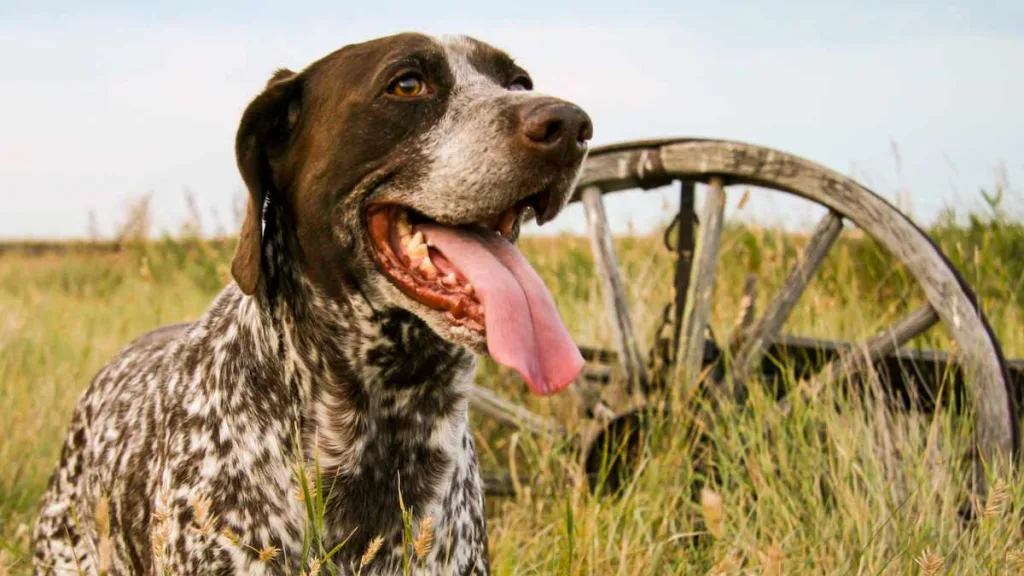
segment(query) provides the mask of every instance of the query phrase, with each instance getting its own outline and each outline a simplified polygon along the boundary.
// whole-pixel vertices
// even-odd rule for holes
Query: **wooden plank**
[[[566,430],[561,425],[533,413],[528,410],[501,398],[491,391],[474,385],[470,387],[469,399],[471,407],[475,410],[508,426],[541,434],[566,435]]]
[[[582,200],[586,214],[587,229],[595,261],[595,266],[600,279],[606,312],[611,321],[616,350],[624,368],[630,392],[634,395],[641,395],[648,389],[649,381],[647,372],[637,339],[626,295],[625,286],[619,267],[601,195],[601,190],[596,187],[588,187],[582,191]]]
[[[844,341],[820,339],[798,336],[790,334],[780,334],[772,342],[770,347],[776,351],[771,353],[773,357],[782,358],[797,354],[815,354],[825,357],[837,357],[840,352],[853,348],[856,343]],[[896,361],[911,363],[946,364],[958,362],[956,355],[952,355],[942,350],[932,349],[912,349],[902,348],[890,354],[886,355]],[[1007,360],[1007,368],[1013,378],[1024,383],[1024,359]],[[1024,394],[1024,384],[1021,384],[1021,393]]]
[[[736,358],[733,376],[735,382],[745,381],[753,369],[760,364],[762,357],[770,342],[776,337],[823,260],[832,246],[838,238],[842,229],[842,217],[830,210],[816,225],[798,263],[791,269],[779,291],[775,296],[763,315],[745,337]]]
[[[828,364],[821,372],[824,381],[832,381],[844,375],[851,375],[864,369],[871,363],[884,356],[894,353],[907,342],[925,332],[939,322],[939,316],[930,304],[926,303],[883,330],[861,347],[852,347],[841,352],[838,359]]]
[[[941,393],[952,392],[954,396],[968,398],[962,373],[958,368],[961,358],[941,350],[909,348],[905,346],[892,353],[879,356],[875,364],[885,384],[896,393],[903,394],[909,402],[915,400],[925,403],[914,408],[930,411],[934,407],[931,402]],[[781,333],[770,343],[766,355],[773,360],[764,360],[756,370],[769,382],[783,378],[783,374],[791,374],[799,379],[809,379],[822,371],[826,364],[838,358],[840,353],[853,349],[858,343],[843,341],[810,338]],[[1011,389],[1015,391],[1018,403],[1024,404],[1024,359],[1007,360]],[[602,365],[587,365],[583,378],[598,385],[609,381],[608,374],[598,372]],[[617,363],[615,352],[588,350],[595,362]],[[706,349],[704,363],[711,361],[715,354]],[[953,387],[950,391],[950,377]],[[593,372],[587,373],[593,367]]]
[[[616,352],[610,350],[602,349],[586,346],[579,346],[580,351],[586,362],[609,364],[616,364],[618,361],[618,356]]]
[[[512,498],[517,496],[517,488],[524,486],[529,486],[535,479],[524,475],[518,475],[514,478],[510,473],[504,472],[492,472],[488,471],[481,474],[485,489],[485,493],[487,497],[496,498]]]
[[[671,354],[676,355],[679,349],[683,315],[691,277],[694,245],[695,197],[695,182],[683,179],[680,183],[680,202],[676,232],[676,265],[674,273],[674,289],[675,299],[673,311],[673,330]],[[672,360],[678,360],[673,356]]]
[[[509,473],[484,472],[481,474],[485,489],[485,493],[487,497],[494,498],[511,498],[516,496],[516,483]],[[529,478],[520,476],[519,481],[520,485],[525,484],[529,482]]]
[[[715,276],[724,222],[725,195],[723,178],[712,176],[701,214],[699,231],[694,252],[694,263],[682,321],[683,331],[682,349],[677,355],[677,375],[680,379],[680,393],[686,394],[696,385],[702,366],[705,332],[710,316]]]

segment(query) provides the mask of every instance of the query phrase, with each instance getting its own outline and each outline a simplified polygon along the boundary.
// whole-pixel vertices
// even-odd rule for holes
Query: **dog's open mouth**
[[[561,391],[573,381],[583,367],[583,360],[562,321],[551,295],[538,275],[510,240],[526,207],[521,204],[472,224],[455,226],[442,225],[411,209],[393,204],[378,204],[370,207],[367,213],[367,224],[374,258],[391,281],[408,297],[444,315],[448,322],[486,337],[488,352],[496,361],[517,370],[535,393],[546,395]]]

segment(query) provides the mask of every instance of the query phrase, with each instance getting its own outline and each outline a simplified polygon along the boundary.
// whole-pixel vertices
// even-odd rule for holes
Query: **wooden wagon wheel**
[[[1014,397],[1002,351],[970,288],[937,246],[912,221],[884,199],[850,179],[817,164],[783,152],[736,142],[694,138],[634,142],[593,149],[584,167],[573,201],[583,201],[607,311],[611,317],[616,353],[635,395],[642,394],[651,378],[639,349],[603,206],[602,194],[630,189],[659,187],[677,180],[684,182],[683,193],[693,195],[692,182],[704,182],[710,187],[701,211],[689,278],[676,276],[676,289],[685,292],[685,310],[677,311],[678,350],[674,351],[676,366],[684,386],[693,386],[704,362],[705,330],[709,320],[716,264],[723,226],[726,186],[748,185],[795,194],[829,209],[815,227],[804,252],[763,314],[737,343],[732,376],[741,382],[755,369],[793,310],[799,298],[842,230],[844,220],[856,225],[874,239],[908,270],[923,290],[928,303],[893,324],[858,349],[868,354],[847,352],[825,367],[821,378],[831,378],[889,353],[942,321],[959,348],[958,360],[967,385],[975,419],[975,443],[982,462],[994,462],[1001,456],[1016,456],[1019,450],[1018,423]],[[485,390],[476,390],[474,406],[492,416],[536,431],[561,432],[561,427],[504,402]],[[679,235],[692,234],[692,220],[681,218]]]

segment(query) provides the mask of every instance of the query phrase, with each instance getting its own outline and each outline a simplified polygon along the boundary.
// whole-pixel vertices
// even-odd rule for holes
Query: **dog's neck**
[[[316,459],[327,487],[340,478],[336,492],[338,530],[349,529],[361,523],[360,532],[366,539],[400,527],[398,485],[405,505],[425,513],[439,502],[443,485],[457,464],[465,466],[472,445],[468,438],[468,390],[476,363],[474,354],[439,337],[419,318],[402,309],[374,309],[358,291],[346,298],[329,298],[288,261],[282,239],[271,236],[265,243],[266,287],[246,301],[248,323],[268,346],[275,374],[285,393],[299,395],[302,452],[307,462]],[[381,499],[393,501],[394,507],[381,510]],[[373,496],[358,491],[374,489]]]

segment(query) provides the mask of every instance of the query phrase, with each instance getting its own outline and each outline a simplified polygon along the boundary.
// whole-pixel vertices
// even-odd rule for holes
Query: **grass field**
[[[568,481],[580,474],[569,448],[549,439],[512,435],[479,418],[474,423],[484,469],[504,468],[513,452],[517,472],[536,477],[513,498],[491,501],[490,535],[493,566],[497,574],[1024,574],[1024,485],[993,472],[993,489],[984,501],[977,502],[978,520],[964,523],[957,513],[969,499],[963,457],[969,445],[970,421],[943,408],[933,415],[888,412],[877,398],[824,389],[808,400],[797,398],[785,408],[754,387],[745,411],[726,404],[711,411],[696,401],[672,421],[656,422],[637,477],[616,497],[597,497]],[[35,255],[17,248],[0,252],[0,550],[0,574],[25,572],[30,525],[77,398],[99,366],[133,337],[159,325],[197,317],[226,281],[231,245],[178,238],[132,246],[116,253],[95,251],[88,246]],[[786,331],[804,335],[861,340],[913,308],[922,299],[909,276],[870,241],[845,232],[796,309]],[[1024,357],[1024,228],[1002,217],[997,206],[993,214],[973,217],[960,226],[948,219],[931,231],[977,290],[1009,357]],[[610,332],[585,238],[525,238],[522,248],[552,289],[568,326],[581,344],[610,346]],[[733,225],[725,233],[712,326],[720,339],[728,338],[736,317],[746,275],[757,274],[761,310],[797,257],[803,237]],[[671,261],[655,237],[628,237],[617,240],[634,316],[645,343],[651,342],[671,285]],[[494,364],[484,363],[479,379],[507,397],[575,427],[576,412],[569,397],[538,401]],[[937,328],[912,345],[949,348],[945,334]],[[698,443],[687,431],[704,424],[708,440]]]

